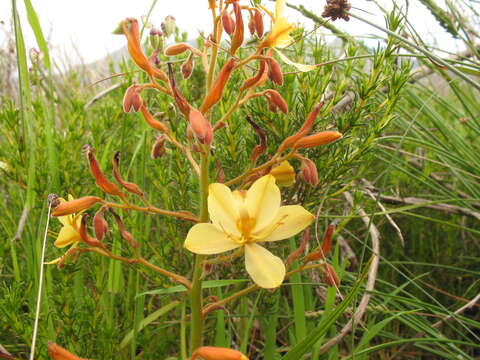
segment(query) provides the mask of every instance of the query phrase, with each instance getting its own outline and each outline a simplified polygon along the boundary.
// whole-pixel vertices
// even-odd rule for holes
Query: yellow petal
[[[60,221],[62,225],[67,226],[71,225],[72,223],[72,215],[63,215],[65,216],[61,216],[57,217],[59,221]]]
[[[278,257],[272,254],[271,252],[256,243],[245,244],[245,261],[246,269],[254,282],[259,286],[263,288],[275,288],[281,285],[285,276],[285,266],[282,260]]]
[[[299,205],[289,205],[280,207],[277,217],[275,220],[270,233],[264,238],[258,241],[275,241],[290,238],[303,230],[311,224],[314,219],[314,215],[309,212]],[[263,234],[267,235],[268,230],[265,230]],[[259,238],[261,238],[260,234]]]
[[[293,29],[293,25],[287,21],[285,17],[280,18],[276,18],[275,22],[270,33],[267,38],[268,44],[269,42],[269,47],[273,48],[275,47],[284,48],[290,45],[294,41],[290,34]]]
[[[208,209],[210,217],[214,225],[219,229],[221,229],[225,232],[236,236],[240,236],[237,224],[239,217],[237,204],[230,189],[225,185],[218,183],[214,183],[209,186],[208,205]]]
[[[284,16],[284,12],[286,4],[285,0],[278,0],[276,1],[275,14],[275,18],[277,19]]]
[[[295,182],[295,178],[296,176],[294,168],[290,165],[288,161],[285,160],[271,170],[269,173],[275,177],[277,185],[287,187],[293,185]]]
[[[46,265],[57,264],[62,258],[63,257],[58,257],[60,258],[57,258],[53,260],[45,262],[43,263]]]
[[[201,223],[193,226],[189,231],[183,246],[193,253],[206,255],[222,253],[240,247],[240,244],[234,241],[233,237],[229,236],[225,233],[217,229],[214,224]]]
[[[275,50],[281,59],[286,63],[295,67],[300,71],[303,72],[307,72],[315,69],[316,67],[317,66],[304,64],[298,63],[296,63],[292,61],[286,56],[281,52],[279,50],[275,49]]]
[[[275,177],[271,175],[267,175],[256,180],[247,192],[245,203],[249,214],[251,218],[255,219],[255,225],[252,231],[254,233],[259,232],[270,225],[276,217],[280,207],[281,197],[280,191],[278,187],[275,183]]]
[[[76,229],[69,225],[64,225],[61,229],[56,240],[55,239],[54,245],[59,248],[62,248],[70,244],[81,240],[79,233]]]

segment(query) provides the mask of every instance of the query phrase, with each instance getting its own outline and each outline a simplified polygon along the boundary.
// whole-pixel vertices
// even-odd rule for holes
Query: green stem
[[[203,316],[202,313],[202,282],[201,278],[202,270],[203,255],[196,255],[195,260],[195,264],[192,281],[192,288],[190,293],[191,307],[191,326],[190,351],[192,354],[196,349],[202,345]],[[208,195],[209,175],[208,169],[209,161],[209,151],[208,147],[205,147],[201,158],[200,171],[200,222],[208,222],[208,206],[207,199]]]

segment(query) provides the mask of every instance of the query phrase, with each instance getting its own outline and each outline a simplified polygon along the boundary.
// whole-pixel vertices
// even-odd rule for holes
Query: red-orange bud
[[[295,147],[296,149],[303,148],[310,148],[327,144],[331,143],[337,140],[342,137],[342,134],[336,131],[325,131],[301,138],[300,140],[296,142]]]
[[[104,201],[100,198],[95,196],[86,196],[80,198],[60,203],[54,210],[52,213],[52,216],[61,216],[68,215],[82,211],[88,209],[97,203]]]
[[[108,223],[106,222],[104,218],[104,213],[105,209],[103,206],[95,215],[93,219],[93,224],[96,238],[100,241],[102,240],[104,235],[107,233],[108,229]]]
[[[143,101],[140,95],[142,89],[140,86],[136,85],[131,85],[126,91],[123,100],[123,110],[125,113],[134,112],[138,112],[143,103]]]
[[[260,61],[259,69],[257,74],[254,76],[245,80],[240,89],[240,91],[243,91],[247,89],[252,87],[256,87],[260,85],[264,82],[265,78],[265,75],[267,71],[267,66],[265,61]]]
[[[219,101],[222,95],[225,86],[234,68],[236,62],[235,58],[230,58],[223,66],[220,71],[217,77],[205,99],[200,107],[200,110],[203,114],[207,111]]]
[[[203,359],[204,360],[248,360],[248,358],[239,351],[227,348],[213,347],[208,346],[204,346],[195,350],[190,359],[191,360]]]
[[[167,56],[172,56],[181,54],[188,50],[192,50],[192,47],[190,44],[183,42],[179,43],[173,44],[165,48],[164,53]]]
[[[301,172],[302,176],[306,183],[310,184],[312,187],[316,187],[318,183],[318,173],[317,168],[314,162],[311,160],[307,158],[303,158],[302,161],[301,168]]]
[[[145,120],[150,127],[161,132],[167,132],[168,128],[161,122],[155,119],[153,116],[143,104],[140,109]]]
[[[274,83],[281,86],[284,84],[283,73],[279,64],[271,57],[267,59],[269,67],[268,78]]]
[[[164,135],[161,135],[157,136],[156,140],[151,150],[151,156],[153,160],[154,160],[164,155],[166,151],[165,144],[166,139]]]
[[[235,25],[235,31],[232,37],[231,43],[230,54],[231,55],[233,56],[238,48],[242,45],[244,38],[244,24],[240,4],[239,6],[238,1],[234,1],[233,3],[235,18],[236,27]]]
[[[94,155],[94,151],[92,147],[88,145],[85,146],[86,149],[92,175],[95,179],[96,185],[100,188],[105,192],[111,195],[118,196],[124,196],[124,195],[117,185],[109,181],[101,170],[97,160]]]
[[[234,33],[235,29],[235,21],[226,9],[222,13],[221,17],[222,25],[225,31],[228,35],[232,35]]]
[[[193,132],[201,144],[210,144],[212,140],[213,136],[213,131],[212,127],[210,123],[203,115],[199,110],[192,108],[189,115],[189,123]]]
[[[89,359],[81,358],[71,353],[62,347],[52,342],[48,342],[48,353],[49,357],[53,360],[87,360]]]
[[[97,239],[95,238],[90,237],[87,232],[86,225],[87,220],[90,216],[86,213],[85,212],[82,216],[80,229],[79,230],[79,234],[83,242],[84,242],[90,246],[95,247],[106,249],[106,246]]]
[[[143,191],[139,188],[139,186],[134,183],[128,182],[123,179],[120,172],[119,168],[119,164],[120,152],[116,152],[114,155],[112,162],[113,164],[113,173],[114,177],[119,184],[126,190],[129,192],[139,196],[143,197],[144,195]]]
[[[256,27],[254,17],[252,13],[250,13],[249,21],[248,24],[248,28],[251,35],[253,35],[256,31]]]
[[[182,64],[181,69],[182,75],[184,79],[188,79],[191,75],[193,72],[194,66],[195,64],[194,59],[194,55],[195,54],[191,53],[185,62]]]
[[[275,90],[270,89],[265,91],[265,95],[268,99],[269,103],[279,108],[284,114],[288,114],[288,106],[286,102],[280,94]]]
[[[254,19],[256,31],[259,38],[262,38],[264,33],[264,26],[263,17],[259,10],[258,9],[254,9]]]

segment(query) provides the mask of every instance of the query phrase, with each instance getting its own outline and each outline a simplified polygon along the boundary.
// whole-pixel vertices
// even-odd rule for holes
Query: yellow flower
[[[63,248],[71,244],[73,248],[81,241],[81,237],[79,231],[81,225],[82,213],[82,212],[76,214],[72,214],[63,216],[59,216],[58,219],[61,223],[63,225],[59,232],[54,244],[57,248]],[[55,264],[59,262],[62,257],[53,260],[45,263],[46,264]],[[69,193],[68,197],[68,201],[75,200]],[[60,198],[61,203],[66,202],[66,199]]]
[[[290,34],[293,29],[293,25],[289,23],[286,19],[284,15],[285,4],[285,0],[277,0],[276,3],[275,14],[273,20],[273,25],[271,31],[262,43],[261,42],[260,48],[268,47],[273,48],[275,47],[284,48],[291,44],[293,40]]]
[[[285,276],[285,266],[282,260],[257,243],[262,242],[270,242],[290,238],[304,229],[313,222],[314,216],[299,205],[280,206],[281,200],[280,190],[275,183],[275,177],[271,175],[266,175],[255,181],[248,191],[232,191],[225,185],[218,183],[209,185],[208,210],[212,223],[203,223],[194,225],[188,233],[184,246],[193,253],[206,255],[217,254],[243,247],[245,254],[245,263],[247,271],[255,283],[263,288],[275,288],[281,285]]]

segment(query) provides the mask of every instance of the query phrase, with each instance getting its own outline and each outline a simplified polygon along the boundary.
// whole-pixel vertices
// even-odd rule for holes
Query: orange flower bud
[[[254,19],[256,31],[259,38],[262,38],[264,33],[264,26],[263,17],[259,10],[258,9],[254,9]]]
[[[320,110],[323,105],[323,102],[321,102],[314,106],[314,107],[307,117],[307,118],[300,129],[297,133],[291,136],[286,138],[280,146],[278,151],[282,151],[293,146],[297,141],[307,135],[311,130],[313,128],[314,122]]]
[[[97,203],[104,201],[100,198],[95,196],[86,196],[80,198],[60,203],[54,210],[52,213],[52,216],[61,216],[68,215],[82,211],[88,209]]]
[[[92,147],[87,144],[85,147],[89,161],[90,168],[92,175],[95,179],[96,185],[100,188],[105,192],[111,195],[123,197],[124,195],[118,186],[108,180],[101,170],[99,165],[94,155],[94,151]]]
[[[93,224],[96,237],[99,241],[101,241],[108,230],[108,224],[105,220],[104,217],[104,213],[105,209],[103,206],[95,215],[93,219]]]
[[[144,105],[142,105],[140,109],[144,118],[149,126],[156,130],[160,131],[161,132],[168,132],[168,128],[161,122],[155,119]]]
[[[246,80],[245,80],[240,89],[240,91],[243,91],[247,89],[252,87],[256,87],[260,85],[265,81],[265,76],[267,71],[267,66],[265,61],[260,61],[259,70],[257,74],[257,75]]]
[[[223,121],[217,121],[214,126],[213,128],[213,132],[215,132],[227,126],[225,122]]]
[[[236,62],[235,58],[230,58],[223,66],[220,71],[217,77],[205,99],[200,107],[200,110],[203,114],[207,111],[219,101],[222,95],[225,86],[234,68]]]
[[[342,134],[336,131],[323,131],[303,138],[296,142],[295,147],[296,149],[303,148],[309,148],[323,145],[328,144],[337,140],[342,137]]]
[[[184,79],[188,79],[191,75],[193,72],[194,66],[195,64],[194,59],[194,55],[195,54],[191,53],[185,62],[182,64],[181,69],[182,75]]]
[[[340,280],[335,270],[331,265],[327,263],[324,268],[323,271],[324,278],[327,285],[332,286],[338,287],[340,284]]]
[[[222,24],[225,31],[228,35],[232,35],[234,33],[235,29],[235,21],[226,9],[222,13],[221,18]]]
[[[204,360],[248,360],[248,358],[239,351],[227,348],[213,347],[208,346],[204,346],[197,349],[192,355],[190,359],[191,360],[203,359]]]
[[[60,346],[52,342],[48,342],[48,353],[49,357],[53,360],[89,360],[87,359],[78,357]]]
[[[311,160],[307,158],[303,158],[302,160],[301,171],[302,176],[306,183],[310,184],[312,187],[316,187],[318,183],[318,173],[317,168],[314,162]]]
[[[199,110],[192,108],[189,115],[189,123],[193,132],[201,144],[210,144],[212,140],[213,136],[213,131],[212,127],[210,123],[203,115]]]
[[[235,25],[235,31],[232,37],[231,43],[230,54],[231,55],[233,56],[238,48],[242,45],[244,38],[244,24],[240,5],[239,5],[237,0],[233,2],[233,3],[235,18],[236,27]]]
[[[256,27],[254,17],[252,13],[250,11],[250,15],[248,24],[248,28],[251,35],[253,35],[256,31]]]
[[[142,89],[140,86],[136,85],[131,85],[126,91],[123,100],[123,110],[125,113],[134,112],[138,112],[143,103],[143,101],[140,95]]]
[[[294,168],[290,165],[288,161],[283,161],[282,163],[275,167],[270,171],[270,174],[274,176],[276,180],[276,184],[280,186],[284,186],[287,187],[293,185],[295,182],[295,172]]]
[[[127,182],[122,178],[119,168],[119,162],[120,152],[116,152],[114,155],[112,163],[113,163],[113,173],[114,177],[119,184],[126,190],[131,193],[132,193],[141,197],[145,196],[144,195],[143,191],[135,183]]]
[[[153,160],[154,160],[164,155],[166,151],[165,144],[166,139],[164,135],[161,135],[157,136],[156,140],[151,150],[151,156]]]
[[[267,59],[269,67],[268,78],[274,83],[280,86],[282,86],[284,82],[283,75],[283,73],[279,64],[271,57]]]
[[[331,249],[332,241],[333,234],[336,228],[336,226],[337,225],[333,224],[328,227],[323,239],[323,241],[320,249],[317,250],[312,252],[306,256],[304,260],[304,264],[308,263],[309,262],[318,260],[325,259]]]
[[[288,114],[288,106],[286,102],[280,94],[275,90],[270,89],[265,91],[265,95],[267,98],[270,104],[274,105],[274,106],[279,108],[284,114]]]
[[[172,56],[181,54],[186,51],[192,49],[192,47],[190,44],[183,42],[179,43],[173,44],[165,48],[164,53],[164,55],[168,56]]]
[[[106,246],[97,239],[95,238],[90,237],[87,232],[86,225],[87,220],[90,216],[86,213],[85,212],[82,216],[80,229],[79,230],[79,234],[83,242],[84,242],[90,246],[95,247],[106,249]]]
[[[139,25],[137,20],[132,18],[128,18],[120,24],[121,29],[127,38],[127,45],[130,55],[135,62],[139,67],[150,75],[154,77],[163,81],[167,82],[168,79],[163,71],[154,67],[143,52],[142,50],[140,38]]]

